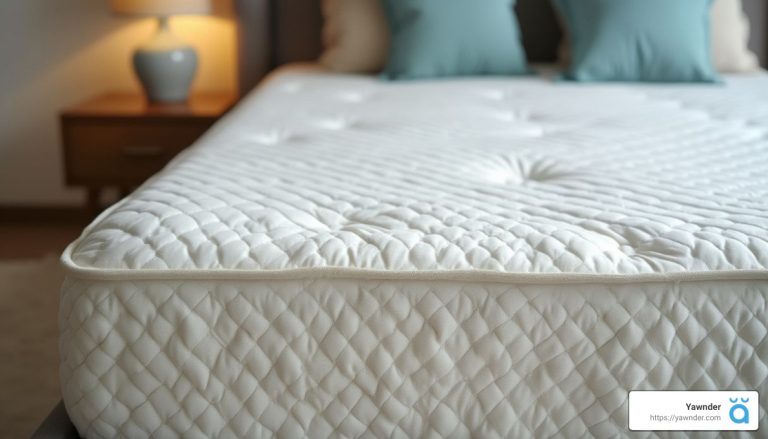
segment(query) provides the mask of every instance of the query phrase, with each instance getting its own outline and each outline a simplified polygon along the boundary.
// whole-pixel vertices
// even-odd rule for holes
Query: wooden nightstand
[[[88,207],[93,211],[98,211],[101,190],[106,187],[117,187],[125,194],[159,171],[178,153],[193,143],[223,115],[229,110],[235,101],[233,96],[225,94],[198,94],[191,97],[187,104],[149,104],[140,94],[108,93],[69,108],[61,113],[66,185],[83,186],[88,189]]]

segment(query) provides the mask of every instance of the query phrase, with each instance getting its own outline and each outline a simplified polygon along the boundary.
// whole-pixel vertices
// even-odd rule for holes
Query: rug
[[[0,261],[0,390],[0,438],[20,438],[29,437],[60,399],[58,372],[57,322],[58,294],[63,278],[63,272],[55,255],[35,260]]]

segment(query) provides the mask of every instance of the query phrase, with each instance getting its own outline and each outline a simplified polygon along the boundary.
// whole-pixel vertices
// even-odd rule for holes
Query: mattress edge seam
[[[107,269],[79,266],[71,259],[71,251],[76,242],[70,245],[61,256],[61,263],[70,279],[109,281],[165,280],[174,281],[272,281],[310,279],[335,279],[385,281],[452,281],[485,283],[550,284],[585,284],[598,283],[625,284],[669,282],[726,281],[768,281],[768,270],[734,270],[688,271],[661,273],[611,274],[548,272],[535,273],[511,272],[478,269],[444,270],[389,270],[335,267],[321,267],[251,270],[225,269]]]

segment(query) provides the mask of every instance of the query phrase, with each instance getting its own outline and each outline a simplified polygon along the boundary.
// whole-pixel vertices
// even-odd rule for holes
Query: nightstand
[[[124,195],[161,169],[178,153],[193,143],[230,109],[236,99],[230,94],[195,94],[184,104],[150,104],[141,94],[107,93],[64,110],[61,114],[66,184],[88,188],[88,207],[94,212],[99,211],[101,190],[107,187],[118,187]]]

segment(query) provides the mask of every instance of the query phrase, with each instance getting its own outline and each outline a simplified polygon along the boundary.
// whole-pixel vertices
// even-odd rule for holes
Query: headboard
[[[317,59],[322,49],[322,27],[321,0],[234,0],[237,12],[239,47],[239,78],[241,94],[251,90],[264,75],[279,65],[297,61],[308,61]],[[518,0],[517,9],[525,47],[530,59],[537,62],[556,61],[561,32],[549,0]],[[760,55],[763,66],[768,65],[768,2],[764,0],[743,0],[752,24],[751,48]]]

